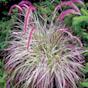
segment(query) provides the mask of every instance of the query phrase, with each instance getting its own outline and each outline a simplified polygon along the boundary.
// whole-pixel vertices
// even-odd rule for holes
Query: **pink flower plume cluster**
[[[18,5],[14,5],[10,8],[9,12],[9,16],[14,8],[18,8],[19,13],[22,13],[25,9],[26,11],[24,19],[24,23],[23,30],[23,34],[25,34],[28,28],[28,23],[30,22],[31,18],[31,13],[35,11],[37,9],[30,3],[32,2],[26,1],[21,1]],[[34,31],[34,28],[32,24],[31,26],[32,28],[30,33],[29,36],[30,34],[28,41],[27,48],[29,48],[29,46],[32,34],[32,31]]]
[[[67,6],[71,8],[64,11],[62,11],[58,18],[60,20],[62,20],[67,16],[71,14],[81,15],[79,8],[74,4],[76,3],[84,5],[84,3],[80,0],[72,0],[68,1],[63,1],[58,5],[56,6],[55,10],[58,10],[65,6]]]
[[[14,38],[8,43],[10,43],[7,57],[6,58],[6,65],[5,63],[6,70],[8,74],[8,78],[6,88],[11,88],[11,86],[12,84],[14,88],[77,88],[77,85],[83,75],[83,74],[81,71],[83,67],[84,59],[83,55],[81,54],[84,52],[82,43],[81,43],[80,39],[75,36],[72,35],[67,28],[63,27],[60,23],[52,19],[54,19],[52,16],[52,18],[50,23],[47,23],[47,19],[46,18],[42,19],[43,18],[36,13],[35,8],[30,2],[23,1],[16,5],[12,6],[9,13],[11,13],[13,8],[17,7],[19,11],[23,16],[24,14],[24,20],[19,21],[17,27],[23,30],[16,31],[12,31],[11,37]],[[74,7],[75,11],[79,11],[77,7]],[[72,5],[74,6],[75,5],[71,2]],[[73,10],[72,8],[71,12]],[[27,48],[26,46],[27,43]],[[24,35],[23,33],[24,31]]]

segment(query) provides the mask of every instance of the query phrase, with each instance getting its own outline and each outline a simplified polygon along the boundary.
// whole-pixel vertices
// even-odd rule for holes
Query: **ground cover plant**
[[[85,88],[86,87],[87,88],[88,86],[88,64],[87,62],[83,71],[85,74],[85,80],[84,78],[83,82],[80,83],[81,88]]]
[[[0,50],[2,50],[6,47],[9,35],[10,31],[10,26],[11,28],[10,24],[10,20],[4,20],[4,19],[0,21]],[[4,31],[3,32],[3,30],[4,30]]]
[[[4,61],[0,59],[0,87],[2,88],[6,88],[6,81],[5,78],[6,80],[6,75],[4,67]]]

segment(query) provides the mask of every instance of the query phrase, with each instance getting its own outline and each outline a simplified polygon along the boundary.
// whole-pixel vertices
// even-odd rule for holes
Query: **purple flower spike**
[[[26,8],[30,7],[29,6],[25,4],[21,4],[23,5],[19,5],[23,8],[25,7]]]
[[[25,7],[26,9],[26,11],[24,23],[24,29],[23,27],[24,34],[26,32],[28,25],[29,19],[30,21],[30,16],[31,12],[35,11],[37,9],[30,3],[32,2],[27,1],[23,1],[18,4],[18,5],[22,7],[22,8]]]
[[[80,13],[75,11],[76,10],[71,9],[67,9],[69,10],[64,11],[60,14],[58,18],[59,20],[63,20],[65,17],[66,16],[70,15],[71,14],[76,14],[80,15]]]
[[[34,6],[30,6],[29,8],[28,6],[26,13],[24,23],[24,28],[23,26],[24,34],[26,32],[28,25],[30,17],[30,13],[36,10]]]
[[[29,6],[33,7],[32,6],[31,2],[27,1],[21,1],[18,5],[22,7],[24,7],[28,8]]]
[[[30,19],[30,15],[32,11],[35,11],[35,7],[31,6],[29,8],[28,6],[26,13],[24,23],[24,29],[23,27],[24,34],[27,30],[28,24]]]
[[[81,0],[71,0],[72,2],[77,3],[84,5],[83,1]]]
[[[33,27],[30,32],[29,35],[27,46],[27,50],[29,48],[32,38],[32,36],[35,30],[35,28]]]
[[[25,4],[29,6],[32,5],[31,2],[27,1],[23,1],[25,0],[21,1],[18,5],[22,5]]]
[[[19,12],[22,12],[24,7],[26,8],[26,11],[24,23],[24,29],[23,27],[24,34],[26,32],[28,25],[29,20],[30,18],[31,12],[35,11],[37,9],[28,1],[23,1],[21,2],[17,5],[13,5],[10,9],[9,14],[11,14],[12,10],[12,9],[17,8],[18,8]]]
[[[18,5],[14,4],[16,5],[13,5],[10,9],[8,14],[10,15],[12,11],[14,8],[18,8],[19,12],[22,12],[22,8]]]
[[[72,8],[78,12],[80,12],[79,8],[71,1],[64,1],[66,2],[61,2],[61,4],[57,6],[56,5],[56,10],[58,10],[63,6],[68,6]]]

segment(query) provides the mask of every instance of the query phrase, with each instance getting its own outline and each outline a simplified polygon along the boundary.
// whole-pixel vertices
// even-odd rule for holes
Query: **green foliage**
[[[81,86],[84,87],[88,87],[88,82],[84,82],[80,83]]]
[[[86,63],[86,64],[83,71],[85,74],[85,80],[84,78],[83,82],[80,83],[80,86],[83,88],[85,87],[88,88],[88,63]]]
[[[81,10],[81,14],[83,15],[79,16],[75,16],[72,21],[72,26],[75,33],[84,41],[85,41],[86,44],[88,41],[88,28],[87,30],[88,26],[88,11],[87,10],[82,8]]]
[[[0,2],[8,2],[8,0],[0,0]]]
[[[40,2],[36,3],[33,4],[38,8],[38,13],[43,15],[44,16],[48,16],[49,17],[52,13],[54,10],[56,5],[59,4],[60,0],[54,0],[52,4],[52,1],[48,0],[44,0],[46,1],[42,1],[40,4]]]
[[[0,22],[0,50],[3,50],[5,47],[6,49],[6,47],[8,43],[9,37],[10,37],[11,29],[14,29],[12,27],[13,23],[16,19],[16,15],[15,13],[12,17],[11,15],[11,18],[7,17],[9,18],[3,18]],[[16,13],[16,10],[15,11]]]
[[[6,82],[5,77],[6,79],[6,74],[4,70],[4,64],[2,60],[0,60],[0,88],[6,88]],[[0,59],[1,59],[1,58],[0,57]]]
[[[88,64],[87,62],[84,68],[83,72],[86,74],[88,73]]]
[[[11,25],[10,20],[4,20],[4,19],[0,21],[0,49],[4,49],[6,47],[9,36],[10,30],[11,30],[10,25]]]

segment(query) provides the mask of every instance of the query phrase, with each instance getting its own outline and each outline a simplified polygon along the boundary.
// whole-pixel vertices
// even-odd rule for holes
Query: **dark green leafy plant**
[[[86,88],[84,87],[88,88],[88,64],[87,62],[83,71],[85,73],[85,77],[84,81],[80,83],[80,85],[82,88]]]
[[[82,8],[81,11],[81,16],[75,16],[72,21],[72,26],[74,30],[74,31],[83,41],[83,42],[87,43],[88,41],[88,28],[87,30],[88,26],[88,11],[87,10]],[[87,46],[87,45],[88,44],[84,45]]]
[[[0,2],[8,2],[8,0],[0,0]]]
[[[0,21],[0,49],[4,49],[6,47],[9,35],[11,27],[10,29],[10,20],[4,20],[4,19]]]
[[[49,17],[54,9],[56,5],[60,3],[60,0],[55,0],[49,1],[51,0],[45,0],[44,2],[43,0],[40,4],[40,2],[36,3],[33,4],[38,8],[38,13],[43,15],[44,16],[48,16]],[[52,1],[53,1],[53,2],[52,3]]]
[[[7,46],[8,42],[10,38],[9,35],[10,37],[11,29],[14,29],[12,27],[13,23],[16,19],[16,14],[14,14],[13,17],[12,15],[10,19],[10,17],[6,18],[3,18],[0,22],[0,50],[4,50]],[[18,11],[16,10],[14,10],[15,13]]]
[[[6,79],[6,74],[4,70],[4,64],[2,60],[0,60],[0,69],[1,67],[0,72],[0,87],[2,88],[6,88],[6,82],[5,77]]]

